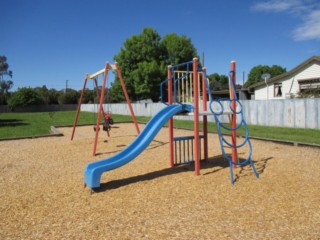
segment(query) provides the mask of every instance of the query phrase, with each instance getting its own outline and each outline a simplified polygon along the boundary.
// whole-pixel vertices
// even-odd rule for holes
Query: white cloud
[[[316,11],[312,11],[306,18],[303,24],[294,30],[294,39],[298,41],[307,40],[320,39],[320,10],[314,10]]]
[[[254,5],[252,8],[255,11],[270,12],[280,13],[281,12],[293,14],[301,19],[302,23],[294,29],[292,35],[294,40],[298,41],[309,40],[315,40],[320,39],[320,3],[316,0],[270,0],[268,1],[260,2]]]
[[[263,2],[257,3],[257,4],[253,6],[253,10],[259,11],[278,12],[285,11],[289,10],[290,11],[300,6],[300,1],[296,1],[294,0],[290,1],[280,0],[273,0],[271,1]]]

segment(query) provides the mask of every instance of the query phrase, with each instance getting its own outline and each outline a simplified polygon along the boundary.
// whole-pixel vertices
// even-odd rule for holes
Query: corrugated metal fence
[[[297,128],[303,128],[320,129],[320,98],[315,99],[296,99],[274,100],[241,100],[240,103],[242,104],[244,117],[249,125],[275,126]],[[153,116],[166,106],[160,103],[136,103],[132,105],[137,116]],[[106,111],[110,111],[115,114],[119,114],[130,115],[130,113],[126,103],[119,104],[108,104],[104,106]],[[87,104],[83,104],[81,110],[84,111],[97,111],[97,105]],[[174,117],[178,119],[193,119],[193,117],[179,116]],[[228,116],[224,116],[223,122],[228,122]],[[228,102],[223,103],[225,109],[228,109]],[[213,121],[213,116],[209,116],[209,121]]]

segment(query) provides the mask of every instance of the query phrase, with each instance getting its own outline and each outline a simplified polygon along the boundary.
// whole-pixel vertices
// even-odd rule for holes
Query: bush
[[[59,104],[77,104],[78,102],[79,96],[80,98],[80,93],[72,89],[68,89],[66,93],[61,95],[59,98]]]
[[[14,93],[12,95],[8,100],[8,105],[11,110],[12,110],[16,107],[21,106],[27,106],[43,104],[44,102],[42,97],[40,93],[34,89],[25,87],[24,88],[20,88]]]

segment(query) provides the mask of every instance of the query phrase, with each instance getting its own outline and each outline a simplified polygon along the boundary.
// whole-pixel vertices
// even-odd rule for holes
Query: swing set
[[[87,84],[88,80],[93,80],[96,91],[97,98],[99,99],[99,104],[97,112],[96,124],[94,125],[95,136],[93,148],[93,156],[96,156],[98,138],[99,134],[101,121],[100,120],[102,115],[103,119],[103,130],[107,132],[108,138],[110,135],[111,125],[114,123],[111,117],[111,111],[105,111],[103,105],[109,70],[116,71],[120,81],[122,88],[124,94],[135,126],[137,134],[141,133],[140,132],[138,124],[131,104],[124,82],[122,76],[120,69],[117,63],[113,64],[110,64],[107,62],[104,69],[102,69],[95,73],[90,75],[86,74],[82,90],[78,104],[77,111],[74,122],[72,131],[71,140],[73,140],[75,134],[75,130],[77,125],[83,99],[84,94]],[[99,91],[98,82],[98,75],[103,75],[103,79],[101,92]]]

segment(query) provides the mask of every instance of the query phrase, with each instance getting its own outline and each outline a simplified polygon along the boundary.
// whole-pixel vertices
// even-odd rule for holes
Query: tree
[[[57,91],[57,90],[53,88],[49,89],[45,86],[47,85],[43,85],[42,87],[37,87],[33,89],[37,91],[38,91],[42,98],[44,104],[59,104],[59,100],[60,96],[64,94],[63,91]]]
[[[48,92],[49,105],[50,104],[59,104],[59,97],[64,93],[61,91],[56,91],[58,90],[51,88],[53,89],[49,89]]]
[[[89,88],[85,89],[83,97],[83,103],[93,103],[96,96],[96,92],[94,88],[93,90],[91,89],[87,89]],[[80,90],[79,93],[81,95],[82,90]]]
[[[166,66],[170,64],[171,65],[191,60],[197,53],[190,39],[183,35],[179,36],[175,34],[166,35],[162,40],[159,34],[153,28],[145,28],[140,35],[134,35],[126,40],[123,47],[121,47],[120,51],[114,58],[118,63],[122,73],[128,93],[131,99],[141,99],[150,98],[153,100],[158,100],[159,96],[159,88],[160,84],[166,77]],[[124,101],[124,98],[121,86],[118,78],[116,77],[111,89],[111,96],[114,102]]]
[[[211,74],[207,77],[209,78],[209,82],[210,90],[213,91],[217,91],[227,89],[229,89],[229,81],[228,76],[224,75],[220,75],[217,73],[213,73],[215,74]]]
[[[9,66],[7,62],[7,58],[4,56],[0,55],[0,104],[5,104],[8,96],[9,91],[13,86],[13,81],[11,80],[12,76],[12,72],[13,71],[9,70]]]
[[[161,48],[163,49],[164,53],[163,59],[166,66],[167,65],[174,65],[192,60],[193,58],[197,56],[197,52],[191,41],[191,39],[186,37],[185,35],[179,36],[174,33],[173,33],[166,35],[161,41]]]
[[[10,80],[0,80],[0,88],[1,94],[8,94],[10,89],[13,87],[13,82]]]
[[[66,93],[65,94],[61,94],[59,97],[58,102],[59,100],[59,104],[77,104],[78,102],[79,96],[80,98],[80,93],[78,91],[71,89],[67,89]]]
[[[37,87],[33,89],[37,91],[38,91],[41,96],[43,100],[44,104],[50,104],[49,94],[49,90],[47,89],[46,85],[41,86],[43,87]]]
[[[7,69],[9,69],[9,66],[7,62],[7,58],[5,56],[1,55],[0,56],[0,80],[3,80],[3,78],[6,74],[7,75],[11,78],[12,78],[12,71]]]
[[[150,62],[154,61],[159,64],[162,56],[162,51],[160,45],[160,41],[161,37],[154,29],[150,28],[145,28],[140,35],[134,35],[130,38],[126,39],[124,43],[124,47],[121,47],[120,52],[114,58],[119,65],[128,93],[131,99],[136,99],[135,85],[133,76],[133,72],[138,68],[138,64],[145,62]],[[115,81],[112,86],[111,96],[114,100],[119,101],[123,101],[124,97],[119,79],[116,77]]]
[[[138,99],[147,99],[151,98],[154,102],[159,100],[159,85],[162,81],[164,79],[163,68],[161,65],[154,60],[151,62],[147,62],[145,61],[138,64],[138,68],[132,72],[132,76],[134,80],[134,83],[135,93]]]
[[[19,106],[26,106],[43,104],[44,102],[42,97],[40,93],[36,90],[31,88],[23,87],[24,88],[19,88],[8,100],[8,105],[10,109],[13,109]]]
[[[286,69],[278,65],[272,65],[271,67],[266,65],[257,65],[250,70],[248,77],[248,79],[244,85],[246,87],[247,87],[256,83],[264,79],[261,78],[261,75],[265,73],[269,73],[271,76],[271,78],[279,75],[286,72]]]

